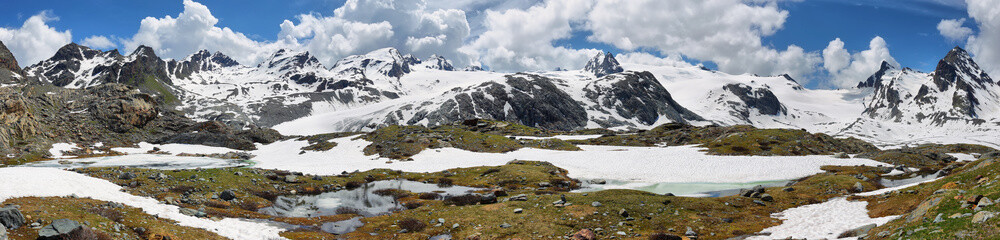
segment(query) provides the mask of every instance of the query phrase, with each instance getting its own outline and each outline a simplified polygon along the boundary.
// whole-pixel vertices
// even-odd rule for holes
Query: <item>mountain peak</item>
[[[156,57],[155,51],[150,47],[145,45],[141,45],[135,49],[130,55],[131,56],[143,56]]]
[[[585,66],[584,71],[594,73],[596,77],[602,77],[606,75],[623,72],[624,71],[617,60],[615,59],[613,54],[609,52],[601,52],[591,59]]]
[[[978,66],[978,65],[966,51],[960,47],[955,46],[938,64],[934,73],[934,82],[942,91],[947,89],[951,84],[964,79],[968,83],[974,83],[979,85],[990,84],[994,83],[990,76]]]
[[[272,54],[270,58],[262,62],[257,66],[261,67],[274,68],[279,67],[280,71],[288,70],[292,68],[302,68],[308,66],[312,66],[321,67],[320,62],[307,51],[300,52],[287,49],[280,49],[273,54]]]
[[[881,82],[882,78],[887,72],[897,68],[888,62],[883,60],[880,65],[880,69],[875,73],[867,79],[865,81],[861,82],[857,85],[857,88],[865,88],[872,87],[881,86]]]
[[[432,69],[434,69],[446,71],[454,71],[454,68],[450,62],[442,56],[436,55],[437,54],[433,55],[425,61],[427,68]]]
[[[0,68],[8,69],[13,72],[22,72],[15,58],[6,46],[0,40]]]

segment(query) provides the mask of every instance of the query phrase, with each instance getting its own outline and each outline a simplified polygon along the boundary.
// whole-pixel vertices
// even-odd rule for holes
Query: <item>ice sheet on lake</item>
[[[210,168],[238,167],[251,165],[245,161],[239,160],[223,159],[203,157],[182,157],[169,155],[147,154],[131,154],[129,155],[95,157],[91,158],[65,159],[42,161],[27,164],[24,166],[37,167],[62,168],[67,169],[89,167],[113,167],[122,166],[140,168],[145,168],[166,170],[183,169]]]

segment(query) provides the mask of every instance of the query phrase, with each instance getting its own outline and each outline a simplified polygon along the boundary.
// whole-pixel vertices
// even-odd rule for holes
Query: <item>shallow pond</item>
[[[355,189],[330,192],[312,196],[284,196],[278,197],[273,206],[261,209],[261,213],[277,216],[290,217],[312,217],[333,215],[345,213],[355,213],[367,217],[380,215],[403,209],[403,205],[390,195],[386,196],[376,194],[376,190],[391,189],[403,190],[415,193],[427,193],[434,192],[444,196],[452,196],[461,195],[483,189],[459,186],[442,187],[437,185],[405,180],[387,180],[368,183]]]

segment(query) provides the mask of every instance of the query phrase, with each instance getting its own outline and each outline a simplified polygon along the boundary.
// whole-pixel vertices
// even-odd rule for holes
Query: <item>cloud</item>
[[[593,9],[594,2],[590,0],[551,0],[525,9],[510,9],[503,11],[487,10],[484,17],[485,31],[469,44],[463,47],[461,51],[473,56],[491,69],[497,71],[550,70],[557,68],[572,69],[582,68],[586,61],[601,51],[593,49],[573,49],[554,45],[554,41],[570,38],[574,32],[573,23],[579,23],[586,20],[586,14]]]
[[[108,38],[104,36],[90,36],[83,40],[82,44],[89,47],[99,49],[111,49],[116,47],[117,45]]]
[[[404,54],[410,53],[423,59],[434,54],[444,56],[459,66],[465,65],[473,60],[467,55],[458,51],[470,33],[470,28],[464,11],[457,9],[430,9],[424,0],[403,0],[395,1],[373,0],[348,0],[345,5],[335,10],[332,16],[323,16],[316,14],[301,15],[297,16],[298,24],[288,19],[281,23],[280,40],[291,43],[298,44],[315,55],[325,64],[331,64],[349,55],[362,54],[385,47],[394,47]]]
[[[18,61],[22,68],[53,56],[58,49],[71,42],[72,38],[71,32],[68,30],[60,32],[54,28],[47,25],[46,22],[59,20],[48,11],[44,11],[36,15],[29,17],[20,28],[14,29],[0,28],[0,39],[9,49]]]
[[[839,38],[832,41],[824,51],[824,65],[830,73],[831,79],[829,83],[832,87],[847,88],[854,87],[860,82],[865,80],[879,70],[883,61],[888,62],[891,66],[899,67],[899,64],[891,55],[886,42],[883,38],[876,36],[869,42],[869,49],[853,54],[848,60],[843,57],[848,52],[843,48],[844,44]]]
[[[849,52],[844,48],[844,43],[839,37],[829,43],[826,49],[823,50],[824,67],[827,71],[832,73],[837,72],[845,68],[849,65],[851,60],[851,56]]]
[[[125,53],[130,52],[141,45],[152,47],[160,57],[177,59],[181,59],[199,50],[207,49],[221,52],[242,63],[255,63],[273,51],[274,45],[262,43],[252,40],[243,34],[228,28],[220,28],[215,25],[220,21],[211,14],[210,10],[204,5],[190,0],[183,0],[184,10],[176,18],[169,16],[161,18],[148,17],[142,20],[138,32],[129,39],[122,40],[125,47]]]
[[[979,31],[978,35],[973,35],[968,38],[967,47],[973,55],[974,59],[987,73],[995,78],[1000,76],[1000,6],[995,1],[989,0],[967,0],[969,17],[975,20]]]
[[[637,64],[655,66],[665,66],[684,67],[693,66],[685,61],[678,56],[659,57],[645,52],[630,52],[616,55],[615,57],[620,63],[625,64],[629,63],[632,64]]]
[[[966,20],[964,17],[960,19],[945,19],[940,22],[937,26],[939,33],[946,38],[951,41],[961,41],[965,40],[973,33],[972,29],[962,26]]]
[[[666,55],[682,55],[691,59],[714,62],[724,72],[736,74],[749,73],[764,75],[774,75],[787,73],[799,80],[817,70],[821,60],[818,53],[805,52],[801,47],[792,45],[783,50],[773,49],[762,44],[761,38],[772,35],[782,28],[790,13],[779,8],[775,1],[707,0],[677,0],[673,1],[651,0],[606,0],[598,2],[588,17],[587,28],[594,33],[589,40],[610,44],[624,50],[651,49]]]

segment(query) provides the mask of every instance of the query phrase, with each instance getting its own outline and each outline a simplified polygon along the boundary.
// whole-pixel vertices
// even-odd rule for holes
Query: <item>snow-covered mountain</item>
[[[50,59],[26,68],[27,74],[58,86],[73,88],[86,88],[108,82],[122,82],[176,98],[175,108],[196,119],[224,121],[236,125],[274,126],[287,134],[309,134],[326,132],[368,130],[388,124],[436,125],[472,118],[486,118],[511,121],[543,128],[566,130],[588,128],[643,129],[671,122],[730,125],[743,124],[766,128],[798,128],[840,136],[853,136],[885,145],[956,141],[993,144],[998,140],[986,132],[996,130],[1000,108],[1000,88],[960,47],[949,52],[933,73],[922,73],[907,68],[899,69],[886,63],[880,70],[851,89],[827,90],[806,89],[788,75],[771,76],[735,75],[713,71],[697,66],[653,66],[637,64],[620,64],[611,53],[599,53],[581,70],[504,73],[488,72],[478,68],[456,71],[447,59],[434,55],[425,60],[388,48],[344,58],[328,68],[307,52],[280,50],[255,66],[242,65],[222,54],[200,51],[182,60],[161,60],[149,48],[141,47],[128,56],[122,56],[116,51],[99,51],[70,43]],[[962,132],[962,138],[947,137]]]
[[[590,60],[584,67],[584,71],[592,73],[598,77],[602,77],[609,74],[619,73],[624,71],[617,60],[615,59],[613,54],[609,52],[602,52],[597,55]]]

